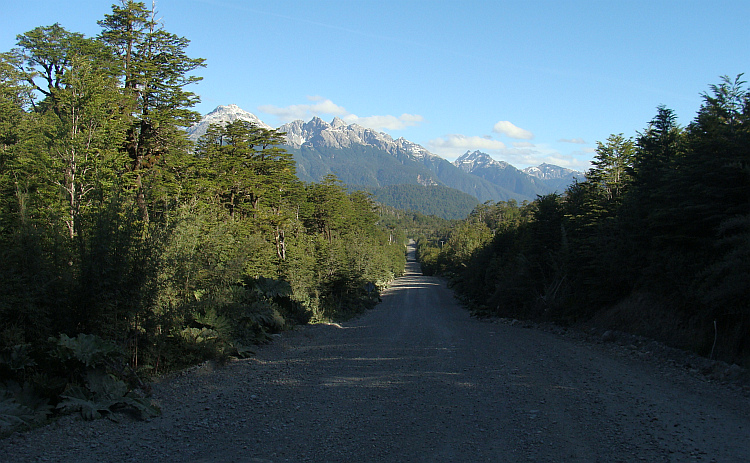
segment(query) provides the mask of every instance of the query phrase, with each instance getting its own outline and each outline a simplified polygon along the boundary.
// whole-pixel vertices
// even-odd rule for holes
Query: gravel
[[[42,428],[3,439],[0,461],[17,462],[385,462],[477,462],[484,461],[589,462],[631,462],[750,461],[750,394],[744,370],[675,351],[648,340],[615,332],[579,331],[507,320],[477,320],[459,305],[442,279],[422,276],[417,262],[409,261],[407,274],[386,290],[377,308],[347,323],[312,325],[282,334],[251,359],[234,361],[222,367],[207,363],[157,381],[153,386],[153,400],[162,407],[163,415],[143,422],[122,414],[117,423],[107,419],[87,422],[70,415]]]

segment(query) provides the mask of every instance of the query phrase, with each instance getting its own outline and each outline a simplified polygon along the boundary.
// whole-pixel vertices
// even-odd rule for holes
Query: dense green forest
[[[99,22],[101,33],[90,39],[54,23],[19,35],[16,48],[0,55],[0,261],[0,429],[43,421],[53,410],[80,411],[90,419],[123,407],[134,407],[145,415],[158,412],[136,390],[149,377],[205,360],[244,356],[271,334],[295,324],[346,317],[375,305],[379,290],[404,271],[404,237],[399,228],[382,226],[377,222],[394,214],[379,209],[367,193],[347,191],[333,175],[318,183],[303,183],[296,177],[293,156],[281,148],[283,134],[242,122],[213,127],[194,145],[186,139],[184,129],[199,117],[191,108],[200,100],[188,87],[200,79],[193,75],[205,62],[185,55],[188,40],[165,31],[142,2],[123,1]]]
[[[419,211],[424,214],[441,217],[447,219],[462,219],[468,216],[478,203],[476,198],[460,191],[448,187],[437,185],[426,186],[411,184],[401,184],[397,185],[388,185],[376,189],[372,192],[375,199],[380,203],[392,206],[397,206],[401,209]]]
[[[584,181],[571,185],[563,195],[545,195],[524,206],[511,202],[486,203],[477,207],[467,219],[453,229],[442,249],[436,240],[422,239],[417,247],[425,272],[450,275],[457,290],[479,313],[562,323],[593,323],[645,335],[716,358],[750,365],[750,157],[750,93],[739,75],[736,79],[725,77],[703,95],[703,104],[691,124],[680,128],[673,111],[661,105],[647,127],[632,139],[616,133],[597,145],[595,160]]]

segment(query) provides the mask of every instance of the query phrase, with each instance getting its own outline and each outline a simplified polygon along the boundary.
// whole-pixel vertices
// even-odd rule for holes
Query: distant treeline
[[[442,247],[434,240],[420,240],[419,256],[426,272],[451,275],[457,291],[470,301],[479,313],[569,323],[592,321],[617,329],[636,332],[728,361],[750,363],[750,135],[750,93],[739,75],[736,79],[725,77],[703,95],[703,103],[694,120],[686,127],[677,126],[674,111],[660,106],[654,119],[634,139],[614,134],[598,145],[593,166],[582,181],[572,185],[561,195],[547,195],[521,207],[512,202],[486,203],[476,208],[471,216],[454,229]]]
[[[37,28],[18,36],[18,47],[0,55],[0,291],[0,433],[13,426],[30,426],[44,419],[53,409],[79,410],[90,419],[129,405],[146,414],[155,412],[146,400],[132,392],[146,378],[205,360],[247,356],[254,345],[292,324],[346,317],[375,305],[379,289],[404,271],[404,233],[378,225],[383,213],[366,193],[350,193],[331,175],[319,183],[303,183],[296,178],[294,159],[281,147],[283,134],[244,122],[212,127],[193,147],[182,130],[199,118],[191,109],[199,99],[185,88],[200,79],[190,74],[204,63],[185,54],[189,41],[164,30],[143,2],[123,1],[99,22],[101,33],[90,39],[56,24]]]

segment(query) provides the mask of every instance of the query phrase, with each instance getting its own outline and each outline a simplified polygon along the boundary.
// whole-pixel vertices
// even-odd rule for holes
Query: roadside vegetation
[[[203,361],[245,356],[272,334],[296,324],[346,318],[376,305],[379,290],[404,271],[404,233],[379,225],[381,212],[367,193],[349,191],[332,175],[319,183],[303,183],[296,178],[293,157],[282,148],[283,134],[241,121],[211,128],[195,145],[186,140],[184,129],[200,117],[192,108],[199,98],[188,90],[204,60],[186,56],[188,40],[165,31],[142,2],[123,1],[99,22],[101,33],[91,39],[55,24],[18,35],[18,46],[0,56],[0,294],[0,432],[34,425],[59,412],[79,412],[92,419],[127,407],[147,416],[157,413],[145,396],[148,378]]]
[[[426,273],[450,276],[457,292],[480,314],[571,324],[594,324],[647,336],[718,359],[750,365],[750,111],[750,93],[740,77],[725,77],[704,94],[702,107],[688,127],[677,126],[674,111],[658,106],[656,115],[634,139],[616,133],[598,144],[594,164],[583,180],[570,186],[562,195],[545,195],[529,203],[502,202],[481,204],[446,236],[418,240],[418,256]]]

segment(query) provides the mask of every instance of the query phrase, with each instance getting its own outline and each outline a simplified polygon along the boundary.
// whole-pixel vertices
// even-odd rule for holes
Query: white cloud
[[[531,148],[511,148],[496,154],[495,158],[499,160],[503,160],[518,168],[522,168],[530,166],[535,166],[545,163],[580,171],[587,171],[591,166],[589,157],[580,151],[564,154],[554,149],[544,146],[536,146]]]
[[[306,120],[314,116],[324,115],[345,116],[349,114],[346,109],[334,103],[330,100],[317,96],[308,96],[308,100],[312,102],[311,104],[302,104],[292,105],[285,107],[278,107],[271,105],[258,106],[258,110],[264,113],[276,116],[283,123],[292,121],[298,119],[302,119]]]
[[[579,144],[586,144],[585,140],[584,140],[581,138],[574,138],[572,139],[559,139],[558,142],[568,143]]]
[[[467,136],[459,134],[449,134],[442,138],[433,139],[428,142],[429,149],[437,151],[448,152],[446,151],[463,153],[468,150],[498,150],[506,148],[505,144],[499,141],[477,136]]]
[[[505,135],[511,138],[518,139],[524,139],[528,140],[534,138],[534,134],[529,131],[518,127],[508,121],[500,121],[495,124],[493,128],[493,132],[500,133]]]
[[[356,124],[376,130],[401,130],[407,127],[417,125],[425,119],[418,115],[404,114],[398,117],[390,115],[382,116],[372,116],[360,117],[353,114],[348,114],[342,118],[349,124]]]
[[[278,117],[281,124],[295,120],[308,120],[315,116],[322,117],[340,117],[349,124],[357,124],[375,130],[400,130],[412,126],[418,125],[424,121],[424,116],[404,113],[400,116],[386,115],[380,116],[376,115],[361,117],[351,113],[344,108],[327,99],[320,96],[308,96],[307,99],[312,103],[291,105],[284,107],[277,107],[273,105],[258,106],[258,111]]]

